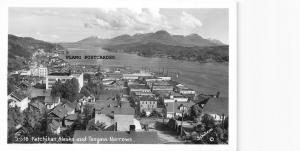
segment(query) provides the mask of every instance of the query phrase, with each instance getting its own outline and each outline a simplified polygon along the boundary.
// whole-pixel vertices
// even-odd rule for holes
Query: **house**
[[[52,120],[50,124],[49,125],[50,129],[53,134],[60,134],[62,125],[61,122],[60,122],[56,120]]]
[[[83,112],[84,106],[88,103],[94,103],[95,101],[95,97],[91,95],[92,96],[86,96],[82,95],[78,97],[77,101],[74,101],[78,103],[77,106],[79,107],[77,109],[81,112]]]
[[[20,124],[18,124],[15,128],[15,132],[14,133],[15,137],[19,138],[19,137],[23,136],[28,133],[28,129],[24,127]]]
[[[58,105],[59,105],[61,101],[60,102],[60,97],[46,96],[45,97],[44,102],[47,109],[52,109]]]
[[[177,116],[181,117],[183,113],[184,114],[188,114],[189,112],[190,107],[193,105],[194,105],[194,103],[190,101],[186,102],[171,102],[165,103],[165,104],[167,111],[167,118],[172,118],[176,116]]]
[[[32,85],[28,82],[22,81],[24,82],[22,82],[18,85],[17,86],[18,88],[23,89],[27,89]]]
[[[154,97],[146,96],[141,96],[143,97],[139,97],[138,100],[139,100],[140,112],[144,112],[142,111],[146,112],[146,114],[148,117],[151,113],[152,112],[157,109],[157,101]]]
[[[206,104],[205,103],[202,110],[203,116],[204,114],[208,114],[214,117],[214,118],[216,122],[220,122],[225,119],[228,115],[228,109],[229,107],[228,102],[228,98],[226,97],[218,97],[220,98],[214,97],[209,99]]]
[[[49,118],[54,119],[55,119],[60,122],[62,122],[65,117],[68,116],[68,110],[67,110],[61,105],[59,105],[57,106],[48,113],[49,117]]]
[[[76,130],[74,133],[74,144],[158,144],[162,143],[161,141],[158,137],[157,132],[153,132],[146,131],[148,132],[142,131],[138,132],[133,130],[131,131],[88,131]],[[84,139],[86,138],[98,138],[96,139]]]
[[[106,101],[106,102],[99,106],[95,113],[95,124],[98,123],[104,123],[106,129],[113,125],[115,131],[129,131],[130,127],[134,126],[137,131],[141,130],[141,126],[139,122],[135,120],[134,115],[135,111],[132,107],[131,109],[129,102],[120,102],[109,100],[111,101]]]
[[[63,104],[61,105],[67,110],[67,114],[69,115],[72,114],[75,114],[75,110],[77,106],[77,103],[75,102],[71,102],[65,99],[62,99]]]
[[[19,107],[21,112],[28,108],[28,104],[30,101],[25,91],[16,91],[12,92],[12,93],[8,95],[9,105],[11,107],[15,107],[15,106]]]
[[[64,120],[64,122],[65,126],[70,127],[78,118],[78,114],[73,114],[66,116]]]
[[[32,111],[39,112],[40,113],[44,113],[46,110],[46,106],[41,101],[35,100],[36,101],[31,101],[29,104],[29,109]]]
[[[113,130],[117,129],[115,127],[115,123],[113,119],[113,115],[101,113],[102,112],[97,112],[96,114],[95,112],[95,116],[94,123],[96,124],[100,123],[103,124],[105,130],[109,129],[109,127],[114,127]]]

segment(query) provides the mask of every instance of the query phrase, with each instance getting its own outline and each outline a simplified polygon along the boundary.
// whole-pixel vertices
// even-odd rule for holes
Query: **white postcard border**
[[[1,148],[8,150],[42,150],[40,149],[49,150],[84,150],[82,149],[91,150],[152,150],[171,150],[173,151],[178,150],[182,151],[183,150],[226,150],[234,151],[237,147],[237,36],[237,12],[236,3],[233,1],[222,0],[224,1],[218,1],[180,0],[153,0],[149,1],[133,0],[88,0],[90,1],[78,0],[69,1],[55,0],[48,1],[40,0],[28,0],[24,1],[12,0],[6,0],[1,6],[1,29],[0,27],[1,35],[0,39],[2,44],[0,45],[3,56],[1,60],[2,68],[0,77],[2,82],[1,93],[2,99],[7,97],[6,93],[7,69],[7,51],[8,19],[8,7],[65,7],[110,8],[149,8],[153,7],[166,8],[229,8],[229,59],[230,57],[229,66],[229,113],[230,117],[229,124],[229,145],[199,145],[195,144],[187,145],[173,145],[169,144],[147,145],[136,144],[132,145],[127,144],[123,145],[119,144],[109,145],[105,144],[95,145],[90,144],[88,145],[82,145],[74,144],[70,145],[66,144],[55,144],[48,146],[41,144],[28,144],[24,145],[14,144],[7,144],[7,105],[5,99],[1,100],[1,114],[0,119],[5,122],[1,122]]]

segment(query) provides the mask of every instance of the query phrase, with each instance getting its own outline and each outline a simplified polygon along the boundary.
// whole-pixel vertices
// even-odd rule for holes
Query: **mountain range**
[[[167,45],[172,46],[194,47],[195,46],[203,47],[216,46],[223,46],[227,44],[224,44],[218,40],[212,39],[206,39],[197,34],[191,34],[186,36],[180,35],[172,35],[166,31],[162,30],[153,33],[137,34],[131,36],[126,34],[115,37],[111,39],[103,39],[99,38],[96,36],[92,36],[81,40],[75,43],[77,44],[90,45],[103,47],[107,47],[119,45],[134,44],[143,44],[154,43]]]
[[[206,39],[197,34],[191,34],[186,36],[180,35],[172,35],[166,31],[161,30],[153,33],[137,34],[131,36],[126,34],[115,37],[111,39],[101,39],[95,36],[89,37],[79,41],[73,44],[84,45],[100,47],[108,51],[115,52],[135,53],[138,55],[146,57],[165,57],[174,59],[179,60],[183,60],[205,62],[215,61],[216,62],[229,62],[229,46],[216,39]]]

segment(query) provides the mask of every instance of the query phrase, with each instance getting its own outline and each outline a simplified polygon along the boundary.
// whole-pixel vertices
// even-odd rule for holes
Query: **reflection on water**
[[[104,50],[100,48],[94,49],[80,49],[76,48],[72,49],[68,48],[70,51],[70,55],[79,55],[83,56],[88,55],[114,55],[116,59],[112,60],[83,60],[78,61],[72,60],[72,63],[76,62],[88,64],[96,64],[106,66],[130,66],[136,68],[146,68],[152,71],[164,71],[170,75],[172,75],[174,80],[181,82],[190,87],[202,93],[215,93],[220,90],[221,96],[228,97],[228,64],[214,63],[203,63],[184,61],[179,61],[171,59],[163,58],[154,58],[142,57],[135,54],[117,53],[109,52]],[[179,73],[178,79],[174,76]]]

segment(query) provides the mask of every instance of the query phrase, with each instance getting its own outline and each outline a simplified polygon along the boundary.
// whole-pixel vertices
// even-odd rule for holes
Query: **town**
[[[213,94],[205,94],[193,89],[177,80],[178,76],[171,76],[163,71],[153,71],[146,68],[137,69],[127,66],[110,66],[79,64],[72,64],[65,60],[68,51],[57,49],[51,52],[46,52],[42,49],[38,49],[26,63],[28,68],[9,72],[8,79],[8,143],[113,143],[120,144],[124,143],[139,144],[228,144],[228,98],[217,92]],[[48,137],[48,139],[32,139],[37,137]]]

